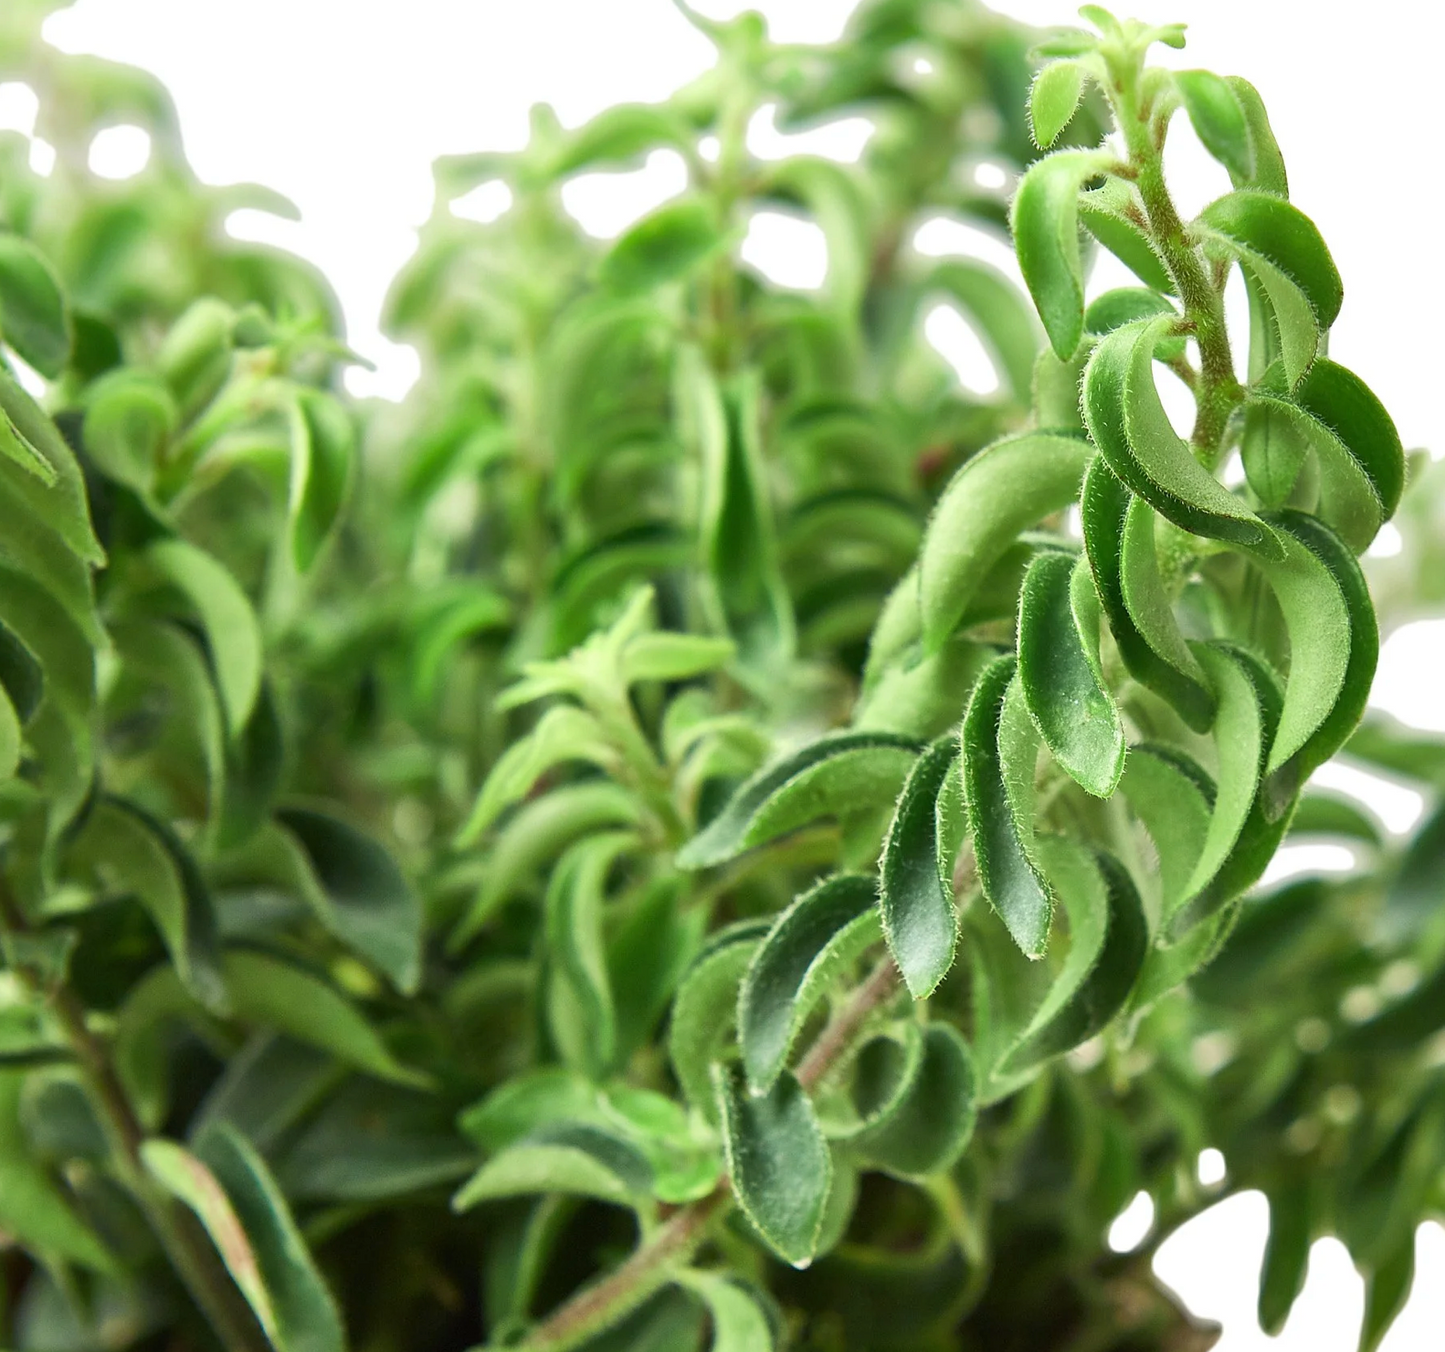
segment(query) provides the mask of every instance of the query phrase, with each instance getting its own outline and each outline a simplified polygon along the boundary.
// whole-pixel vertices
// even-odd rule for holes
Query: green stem
[[[81,1001],[64,981],[47,981],[43,973],[19,964],[14,971],[32,995],[47,1000],[64,1037],[80,1067],[108,1140],[114,1172],[140,1203],[171,1264],[228,1352],[269,1352],[270,1345],[197,1218],[190,1210],[159,1190],[145,1169],[141,1153],[146,1134],[103,1043],[89,1027]],[[0,875],[0,927],[8,937],[22,936],[32,928],[6,880]]]
[[[1193,453],[1210,471],[1216,468],[1222,453],[1228,420],[1244,394],[1236,377],[1224,313],[1222,289],[1216,286],[1200,254],[1190,239],[1164,180],[1162,123],[1156,135],[1151,107],[1139,100],[1140,64],[1138,52],[1109,62],[1114,86],[1108,91],[1118,125],[1129,153],[1129,164],[1145,211],[1149,236],[1173,281],[1184,308],[1185,322],[1198,347],[1201,365],[1194,383],[1196,419],[1191,438]]]

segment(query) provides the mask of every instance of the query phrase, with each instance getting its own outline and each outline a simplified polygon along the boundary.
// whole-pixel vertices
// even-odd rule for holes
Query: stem
[[[639,1305],[666,1280],[671,1264],[685,1259],[701,1244],[712,1224],[730,1209],[731,1188],[725,1179],[710,1195],[679,1210],[613,1273],[576,1294],[533,1331],[521,1345],[518,1352],[565,1352],[612,1324]],[[825,1026],[794,1072],[805,1090],[813,1088],[845,1056],[870,1013],[895,992],[901,976],[891,956],[886,955]]]
[[[110,1145],[113,1165],[118,1176],[140,1203],[170,1262],[228,1352],[268,1352],[271,1347],[200,1223],[191,1210],[159,1190],[147,1174],[140,1151],[147,1135],[112,1064],[106,1047],[88,1026],[82,1002],[63,980],[50,985],[36,969],[17,964],[14,971],[32,994],[47,1001],[83,1073]],[[0,931],[11,937],[28,934],[32,929],[6,879],[0,874]]]
[[[1113,88],[1108,91],[1147,219],[1148,232],[1176,288],[1184,307],[1186,324],[1200,351],[1200,369],[1193,385],[1197,411],[1190,445],[1195,455],[1206,468],[1215,469],[1220,458],[1229,416],[1242,398],[1242,390],[1236,377],[1224,315],[1223,296],[1188,236],[1165,182],[1161,133],[1157,138],[1151,123],[1152,109],[1139,100],[1140,54],[1135,52],[1109,60]]]

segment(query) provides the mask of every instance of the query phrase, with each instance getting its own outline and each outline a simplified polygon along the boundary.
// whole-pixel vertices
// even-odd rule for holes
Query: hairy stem
[[[612,1324],[638,1306],[665,1281],[673,1264],[684,1261],[701,1244],[714,1221],[727,1213],[733,1197],[726,1179],[710,1195],[679,1210],[613,1273],[576,1294],[533,1331],[518,1352],[565,1352]],[[796,1076],[805,1089],[811,1089],[846,1056],[870,1014],[896,991],[901,976],[891,956],[885,956],[824,1027],[796,1069]]]
[[[1222,293],[1190,239],[1169,191],[1164,177],[1162,123],[1156,137],[1152,107],[1139,96],[1140,71],[1137,60],[1110,62],[1113,87],[1108,91],[1146,216],[1148,233],[1175,286],[1184,308],[1185,322],[1199,349],[1200,367],[1193,384],[1197,414],[1191,438],[1192,452],[1208,469],[1215,470],[1221,456],[1229,417],[1243,396],[1236,376],[1225,319]]]
[[[222,1263],[202,1225],[190,1210],[164,1193],[150,1179],[140,1153],[146,1134],[104,1045],[87,1024],[83,1004],[69,986],[23,964],[16,964],[15,973],[34,996],[46,1000],[80,1068],[108,1139],[114,1172],[140,1203],[171,1264],[228,1352],[268,1352],[269,1343]],[[12,938],[26,935],[32,929],[7,881],[0,875],[0,930]]]

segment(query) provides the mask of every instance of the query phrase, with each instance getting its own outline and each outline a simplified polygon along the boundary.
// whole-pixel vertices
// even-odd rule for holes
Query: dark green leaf
[[[1085,560],[1072,561],[1067,555],[1044,553],[1035,558],[1024,580],[1018,619],[1018,675],[1029,712],[1054,758],[1087,792],[1105,798],[1111,796],[1125,767],[1125,740],[1121,717],[1103,678],[1099,657],[1100,625],[1098,598]]]
[[[714,1071],[728,1171],[739,1205],[762,1237],[779,1256],[796,1267],[807,1267],[816,1252],[832,1177],[831,1157],[807,1094],[789,1071],[782,1074],[764,1097],[749,1095],[737,1074],[718,1066]]]
[[[288,520],[291,559],[297,571],[304,574],[312,568],[318,555],[335,528],[347,498],[354,473],[355,435],[349,414],[337,400],[321,392],[309,390],[298,392],[292,414],[291,451]]]
[[[1051,893],[1031,854],[1033,831],[1033,781],[1037,738],[1014,680],[1017,663],[1012,655],[1004,655],[988,667],[978,681],[964,718],[961,737],[964,793],[980,884],[986,898],[1004,921],[1017,946],[1030,958],[1041,957],[1047,945],[1053,906]]]
[[[1286,1184],[1269,1194],[1270,1229],[1263,1260],[1258,1301],[1258,1317],[1261,1328],[1271,1336],[1278,1336],[1304,1286],[1313,1227],[1311,1189],[1307,1183]]]
[[[879,903],[884,935],[913,998],[924,999],[938,986],[952,965],[959,925],[951,886],[940,869],[940,836],[954,828],[947,822],[941,832],[939,814],[943,808],[945,783],[958,778],[958,740],[951,734],[934,743],[916,762],[900,796],[883,849],[880,865]]]
[[[43,375],[53,379],[61,375],[70,357],[71,345],[70,323],[65,298],[54,270],[36,247],[16,234],[0,233],[0,333],[19,356]]]
[[[755,1095],[769,1092],[785,1065],[793,1043],[805,1019],[828,985],[880,935],[875,879],[861,875],[844,875],[823,881],[797,898],[778,918],[751,959],[739,992],[737,1026],[749,1087]]]

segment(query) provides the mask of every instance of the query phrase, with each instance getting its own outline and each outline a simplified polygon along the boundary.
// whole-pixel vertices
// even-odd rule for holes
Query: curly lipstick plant
[[[698,24],[719,46],[718,68],[662,105],[618,108],[571,132],[540,112],[524,152],[443,162],[438,213],[392,296],[392,329],[424,351],[424,380],[403,408],[349,410],[337,394],[329,296],[292,263],[193,239],[216,209],[173,149],[113,199],[79,167],[93,121],[47,113],[72,146],[53,181],[5,163],[0,319],[6,350],[52,380],[41,404],[0,374],[0,817],[4,823],[0,997],[0,1340],[19,1349],[669,1349],[1191,1348],[1213,1341],[1151,1274],[1156,1244],[1222,1193],[1194,1170],[1206,1146],[1271,1204],[1260,1319],[1277,1329],[1301,1287],[1310,1240],[1338,1233],[1369,1280],[1364,1347],[1376,1345],[1410,1289],[1415,1224],[1441,1209],[1441,814],[1398,844],[1357,803],[1307,786],[1337,751],[1440,793],[1445,749],[1364,713],[1380,632],[1359,558],[1402,499],[1407,464],[1388,413],[1325,349],[1343,294],[1322,236],[1295,204],[1259,94],[1244,80],[1146,64],[1183,34],[1083,11],[1096,31],[1032,36],[975,5],[877,0],[833,49],[775,46],[755,19]],[[603,247],[561,210],[561,187],[578,172],[631,165],[656,148],[681,156],[688,190]],[[828,239],[829,279],[816,295],[780,290],[737,260],[748,216],[779,207],[815,219]],[[856,110],[877,127],[859,165],[751,156],[745,129],[766,103],[791,127]],[[1439,475],[1421,474],[1401,513],[1408,549],[1376,573],[1387,623],[1439,601],[1431,531]],[[1034,307],[981,263],[921,259],[908,241],[935,214],[1011,232]],[[150,86],[32,51],[0,27],[5,65],[103,123],[112,89]],[[1001,374],[995,395],[965,392],[921,336],[927,304],[964,308]],[[1167,190],[1164,149],[1184,116],[1234,187],[1187,222]],[[1285,838],[1349,842],[1353,871],[1255,888]],[[1104,1243],[1109,1224],[1141,1189],[1156,1206],[1150,1240],[1124,1255]],[[454,219],[449,199],[501,177],[514,205],[487,227]],[[1100,246],[1140,282],[1086,300],[1085,265]],[[1237,266],[1247,294],[1249,352],[1232,352],[1224,295]],[[1166,412],[1157,382],[1179,379],[1196,409],[1186,438]],[[195,298],[143,262],[179,250]]]

